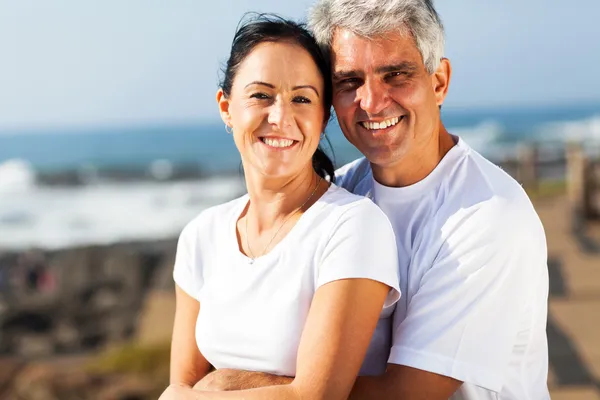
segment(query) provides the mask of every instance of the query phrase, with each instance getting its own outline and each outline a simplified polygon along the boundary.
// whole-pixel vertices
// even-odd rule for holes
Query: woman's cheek
[[[309,132],[315,135],[320,136],[324,118],[324,112],[318,112],[314,109],[310,109],[306,108],[308,109],[302,110],[299,114],[297,118],[298,123],[301,124],[308,134]]]

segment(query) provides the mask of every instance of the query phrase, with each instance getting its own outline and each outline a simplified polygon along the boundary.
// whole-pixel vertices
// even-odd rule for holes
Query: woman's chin
[[[296,170],[283,169],[279,168],[274,168],[276,169],[272,169],[264,170],[262,174],[263,177],[269,179],[281,179],[290,178],[296,176],[299,172]]]
[[[293,178],[307,171],[303,168],[298,168],[296,165],[295,167],[279,165],[274,165],[272,166],[263,166],[260,170],[259,175],[266,179],[280,180]]]

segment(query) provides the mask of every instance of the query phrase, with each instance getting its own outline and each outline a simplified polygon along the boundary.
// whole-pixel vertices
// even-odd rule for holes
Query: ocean
[[[121,128],[45,130],[0,130],[0,249],[26,249],[31,248],[54,249],[87,244],[107,244],[125,241],[170,239],[176,237],[186,223],[205,208],[231,199],[244,193],[239,156],[231,138],[220,123],[205,123]],[[567,141],[600,142],[600,104],[578,104],[569,106],[476,110],[443,110],[444,123],[452,133],[460,136],[475,149],[493,160],[514,152],[517,145],[524,142],[559,144]],[[333,117],[326,131],[332,147],[327,149],[339,166],[360,156],[359,152],[344,139]],[[40,182],[40,176],[72,172],[83,179],[83,185],[47,185]],[[169,178],[181,165],[196,171],[194,176],[175,180]],[[101,172],[106,171],[133,172],[126,181],[115,179]]]

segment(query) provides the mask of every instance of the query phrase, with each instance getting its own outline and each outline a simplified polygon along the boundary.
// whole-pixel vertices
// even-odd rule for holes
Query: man
[[[358,377],[351,399],[503,399],[548,399],[546,326],[548,283],[545,235],[537,214],[523,190],[514,180],[473,150],[461,139],[450,134],[441,122],[440,109],[448,90],[451,74],[450,62],[443,57],[444,35],[442,24],[430,0],[319,0],[310,14],[310,25],[319,42],[331,52],[334,81],[334,108],[343,134],[366,156],[338,170],[337,183],[355,193],[369,196],[383,209],[394,226],[399,250],[402,297],[391,320],[381,320],[373,340],[385,340],[386,329],[393,328],[387,372],[377,377]],[[285,383],[288,378],[238,371],[218,371],[199,384],[220,386],[224,383],[231,389]]]

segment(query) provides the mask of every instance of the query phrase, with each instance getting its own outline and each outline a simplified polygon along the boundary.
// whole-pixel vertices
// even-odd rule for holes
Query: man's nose
[[[389,97],[387,91],[383,83],[374,81],[366,81],[357,91],[357,96],[361,108],[369,114],[378,114],[388,106],[389,102]]]

